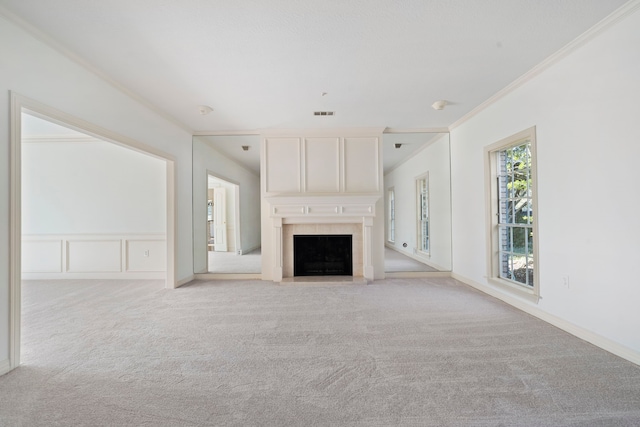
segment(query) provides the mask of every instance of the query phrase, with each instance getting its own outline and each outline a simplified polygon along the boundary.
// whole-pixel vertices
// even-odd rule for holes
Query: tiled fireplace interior
[[[353,277],[359,277],[363,276],[363,224],[352,223],[354,224],[283,224],[282,232],[283,267],[283,277],[294,277],[293,239],[293,235],[352,235],[352,241]]]

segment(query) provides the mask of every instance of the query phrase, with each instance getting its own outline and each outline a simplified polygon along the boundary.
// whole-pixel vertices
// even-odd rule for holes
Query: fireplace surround
[[[374,269],[372,263],[372,231],[374,219],[376,213],[375,206],[380,197],[376,196],[341,195],[339,196],[270,197],[266,198],[271,219],[272,249],[274,257],[273,280],[279,282],[286,278],[294,278],[293,249],[293,234],[320,235],[326,235],[347,234],[352,236],[352,251],[353,277],[363,277],[368,280],[374,280]]]

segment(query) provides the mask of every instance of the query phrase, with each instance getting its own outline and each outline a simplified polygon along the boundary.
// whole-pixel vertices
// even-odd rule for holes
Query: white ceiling
[[[365,127],[418,128],[447,127],[625,3],[621,0],[324,0],[0,0],[0,5],[40,31],[102,73],[192,131],[253,130],[283,128],[342,128]],[[432,110],[431,103],[444,98],[451,104],[443,111]],[[210,115],[200,116],[197,105],[208,104],[216,110]],[[314,110],[336,111],[333,117],[313,117]]]

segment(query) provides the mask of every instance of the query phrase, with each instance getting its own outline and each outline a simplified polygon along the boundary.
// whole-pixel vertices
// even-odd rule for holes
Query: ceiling
[[[321,1],[299,0],[0,0],[1,7],[40,32],[99,72],[190,131],[256,131],[261,129],[385,127],[403,129],[447,127],[618,8],[625,0],[329,0]],[[450,103],[443,111],[432,110],[431,105],[442,98]],[[209,115],[200,115],[198,105],[209,105],[215,110]],[[335,116],[313,116],[318,111],[335,111]]]

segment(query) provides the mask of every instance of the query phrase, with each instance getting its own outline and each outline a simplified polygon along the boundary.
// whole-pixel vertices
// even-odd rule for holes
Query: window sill
[[[521,298],[531,302],[537,304],[541,298],[538,293],[536,289],[532,289],[524,287],[496,277],[488,277],[487,280],[489,284],[500,291],[504,291],[510,294]]]

